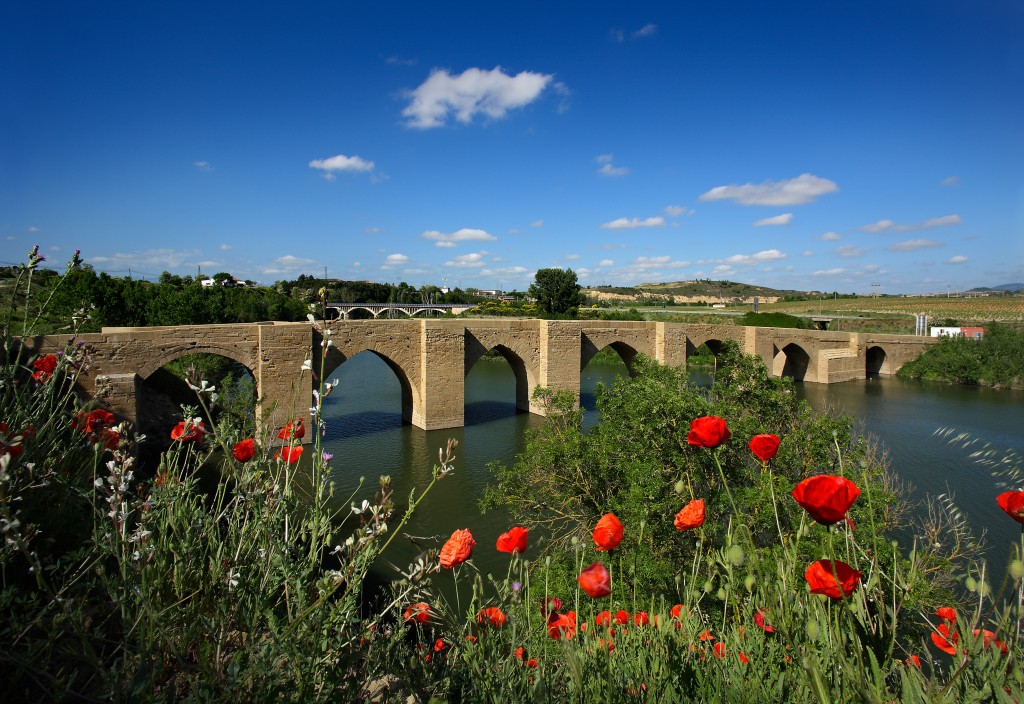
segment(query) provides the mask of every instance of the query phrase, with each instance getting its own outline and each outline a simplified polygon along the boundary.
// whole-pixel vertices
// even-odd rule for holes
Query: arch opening
[[[609,387],[620,377],[633,375],[632,362],[637,352],[630,346],[620,342],[613,342],[598,350],[586,360],[581,370],[580,387],[580,405],[586,411],[594,411],[597,407],[597,392],[599,384]]]
[[[183,405],[194,409],[208,427],[216,425],[224,432],[242,437],[253,437],[256,431],[256,409],[258,402],[258,385],[252,370],[234,357],[219,353],[187,351],[156,362],[163,362],[143,377],[140,372],[136,395],[136,424],[139,431],[151,437],[162,439],[169,438],[169,432],[181,419]],[[197,392],[189,386],[202,388],[204,383],[215,390],[203,395],[204,410],[197,397]]]
[[[797,381],[803,381],[807,374],[810,366],[810,356],[802,347],[795,343],[791,343],[780,349],[776,346],[773,363],[773,374],[778,377],[789,377]]]
[[[331,347],[324,362],[324,380],[336,385],[324,402],[324,415],[332,418],[334,422],[327,423],[326,440],[345,438],[388,430],[412,422],[414,401],[412,387],[404,370],[390,358],[372,349],[365,349],[348,357]]]
[[[623,341],[613,341],[600,348],[584,336],[581,354],[581,370],[585,370],[592,361],[598,360],[602,363],[613,364],[617,361],[621,361],[631,376],[633,374],[632,367],[633,361],[637,354],[636,349]]]
[[[473,355],[473,360],[466,366],[464,393],[464,424],[468,426],[529,411],[530,382],[525,363],[517,353],[505,345],[499,344],[492,348]],[[467,344],[467,357],[469,352]]]
[[[885,350],[879,346],[872,346],[867,349],[865,355],[865,372],[867,377],[876,377],[882,375],[890,375],[891,371]]]

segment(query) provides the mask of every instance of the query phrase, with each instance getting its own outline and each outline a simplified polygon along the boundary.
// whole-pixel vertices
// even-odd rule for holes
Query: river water
[[[391,475],[397,502],[403,508],[411,489],[422,491],[430,482],[431,470],[449,437],[458,440],[454,472],[437,484],[402,532],[412,539],[396,539],[387,558],[403,569],[426,546],[436,546],[458,528],[470,528],[478,544],[472,561],[483,572],[504,572],[509,559],[492,548],[498,535],[510,526],[507,516],[495,511],[481,516],[477,505],[491,479],[490,462],[512,463],[523,443],[525,431],[544,422],[542,418],[515,411],[515,376],[506,361],[481,360],[466,378],[466,427],[429,432],[401,424],[401,390],[392,370],[369,351],[346,361],[332,376],[341,383],[325,402],[325,450],[335,455],[331,462],[339,506],[347,505],[349,496],[357,501],[372,498],[379,474]],[[815,409],[831,408],[853,416],[864,431],[878,438],[888,449],[894,471],[906,483],[909,500],[922,503],[927,495],[950,492],[977,532],[984,531],[994,565],[1003,565],[1010,546],[1019,537],[1019,526],[1002,513],[993,500],[1002,489],[988,470],[969,460],[970,452],[935,436],[938,429],[952,426],[999,450],[1024,451],[1024,393],[905,381],[893,378],[874,379],[830,385],[798,384],[799,392]],[[597,382],[609,383],[626,372],[623,364],[594,364],[585,369],[581,379],[583,407],[592,411],[588,420],[595,421],[594,392]],[[360,490],[359,477],[366,477]]]

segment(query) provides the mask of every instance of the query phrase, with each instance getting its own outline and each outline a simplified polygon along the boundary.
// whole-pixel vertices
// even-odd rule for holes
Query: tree
[[[558,316],[575,314],[576,310],[583,302],[583,295],[577,279],[577,274],[571,269],[546,268],[536,271],[534,283],[530,285],[528,292],[531,297],[535,298],[540,309],[545,314]]]

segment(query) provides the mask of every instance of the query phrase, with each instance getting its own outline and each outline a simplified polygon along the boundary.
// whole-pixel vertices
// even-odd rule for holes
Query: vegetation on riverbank
[[[983,339],[978,340],[961,337],[945,337],[919,357],[904,364],[897,374],[905,378],[1019,389],[1024,388],[1024,330],[1018,330],[996,323],[988,323]]]
[[[637,373],[599,394],[604,423],[584,434],[569,399],[541,390],[555,413],[516,465],[501,472],[491,500],[515,508],[523,522],[489,544],[474,539],[471,515],[440,549],[426,549],[379,590],[369,588],[367,573],[416,510],[430,510],[433,486],[451,478],[454,444],[443,449],[423,488],[399,504],[384,476],[374,500],[332,511],[331,457],[321,447],[320,403],[333,389],[309,362],[294,374],[319,374],[308,432],[295,422],[247,437],[239,428],[196,420],[221,401],[208,378],[194,380],[196,400],[166,432],[172,446],[152,473],[134,466],[139,439],[130,427],[75,393],[74,380],[90,373],[88,348],[71,340],[62,351],[27,354],[9,328],[3,331],[0,364],[0,569],[0,688],[16,701],[292,701],[631,702],[1012,701],[1024,697],[1020,605],[1024,595],[1024,562],[1018,545],[1003,587],[975,563],[969,535],[948,503],[915,546],[891,544],[885,531],[899,519],[899,500],[878,453],[841,419],[815,416],[793,398],[790,381],[770,379],[761,361],[725,350],[711,390],[689,389],[683,372],[634,359]],[[471,556],[492,549],[509,554],[507,575],[480,575]],[[219,483],[205,490],[197,470],[215,449],[221,458]],[[1024,520],[1024,491],[999,497],[1008,519]],[[956,600],[950,580],[967,584],[971,599]],[[442,575],[456,584],[446,600],[435,585]]]

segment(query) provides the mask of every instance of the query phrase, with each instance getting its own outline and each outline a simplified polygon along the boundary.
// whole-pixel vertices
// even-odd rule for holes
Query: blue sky
[[[265,283],[307,274],[337,278],[523,290],[539,267],[572,267],[587,285],[726,278],[778,288],[850,292],[915,293],[1024,281],[1024,5],[1016,0],[696,3],[672,2],[466,3],[351,2],[239,3],[10,0],[0,8],[0,263],[19,263],[33,243],[58,267],[77,248],[97,269],[137,277],[223,271]]]

